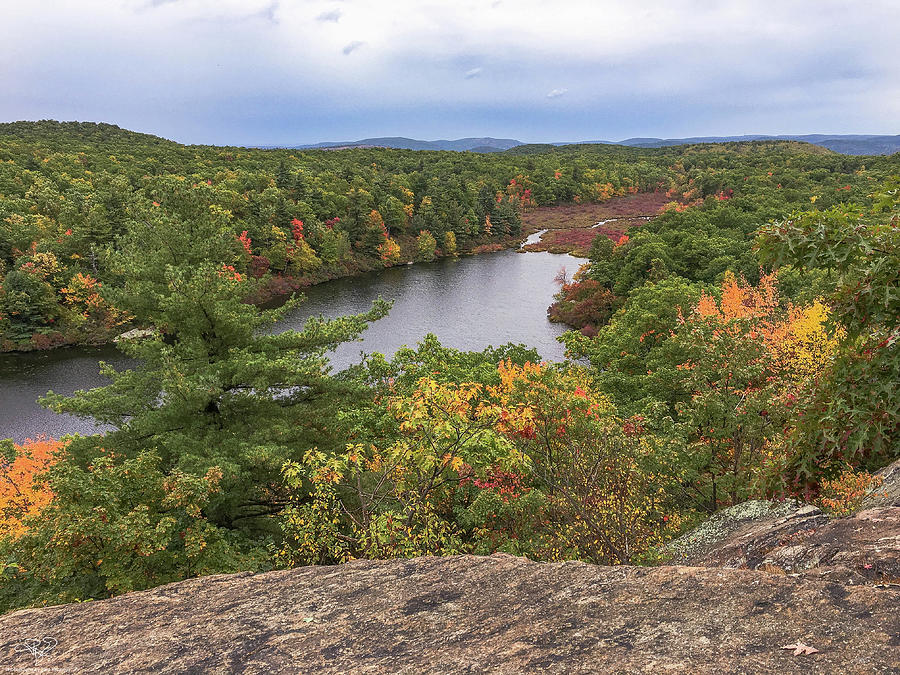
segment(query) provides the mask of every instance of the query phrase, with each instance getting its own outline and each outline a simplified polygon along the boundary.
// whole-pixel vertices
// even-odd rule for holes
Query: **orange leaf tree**
[[[56,452],[63,447],[64,443],[51,439],[40,437],[36,440],[27,439],[21,446],[8,441],[3,446],[3,457],[0,461],[0,537],[17,537],[25,531],[24,519],[39,513],[52,500],[52,493],[42,479],[43,475],[55,461]]]
[[[696,496],[711,512],[723,503],[734,504],[751,496],[758,487],[756,481],[777,452],[792,421],[792,402],[802,388],[814,382],[833,357],[835,341],[826,329],[827,310],[819,303],[804,307],[783,306],[778,296],[776,275],[764,275],[755,288],[727,273],[717,297],[704,293],[690,315],[683,317],[675,336],[665,345],[680,362],[676,368],[678,385],[690,392],[690,399],[677,405],[679,420],[688,448],[687,459],[698,477],[693,486]]]

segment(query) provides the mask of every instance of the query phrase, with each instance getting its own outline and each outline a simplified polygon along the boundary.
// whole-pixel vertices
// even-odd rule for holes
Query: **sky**
[[[101,121],[183,142],[238,145],[287,145],[399,135],[428,140],[488,136],[540,142],[710,135],[834,133],[900,134],[900,61],[896,39],[900,26],[900,0],[455,0],[0,0],[0,121],[47,119]]]

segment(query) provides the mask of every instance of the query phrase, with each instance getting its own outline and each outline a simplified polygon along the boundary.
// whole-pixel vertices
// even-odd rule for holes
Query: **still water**
[[[566,267],[570,278],[582,261],[566,255],[556,255],[544,252],[523,254],[511,251],[391,268],[370,274],[328,282],[304,290],[307,300],[277,325],[283,329],[301,329],[307,317],[321,315],[329,318],[366,311],[378,296],[394,302],[389,315],[369,327],[359,342],[341,345],[330,359],[337,370],[361,359],[361,352],[381,352],[392,356],[403,344],[412,346],[429,332],[437,335],[443,344],[463,350],[478,350],[511,342],[536,348],[545,360],[562,360],[564,347],[555,340],[566,328],[546,321],[546,311],[557,288],[553,280],[561,267]],[[121,367],[128,363],[112,346],[97,349],[75,348],[15,355],[0,355],[0,437],[18,441],[40,434],[57,437],[65,433],[93,433],[96,429],[91,422],[53,413],[40,407],[35,400],[50,390],[63,394],[104,384],[104,379],[99,373],[98,362],[102,360]]]

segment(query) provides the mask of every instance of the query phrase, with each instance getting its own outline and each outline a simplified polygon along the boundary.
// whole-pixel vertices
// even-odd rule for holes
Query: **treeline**
[[[113,300],[120,281],[110,261],[118,239],[147,204],[159,203],[176,182],[226,212],[243,257],[236,262],[240,273],[269,277],[262,296],[286,293],[302,285],[407,261],[491,248],[520,238],[522,210],[538,205],[598,201],[638,191],[668,190],[684,204],[726,193],[734,196],[727,216],[704,226],[712,234],[699,241],[691,223],[663,222],[668,237],[654,241],[654,250],[632,247],[632,257],[650,255],[676,272],[703,257],[709,279],[726,269],[754,226],[817,194],[826,203],[862,195],[890,164],[890,159],[841,157],[803,144],[762,142],[649,150],[611,146],[527,147],[492,155],[376,149],[333,151],[264,150],[183,145],[106,124],[45,122],[0,124],[0,350],[40,348],[61,344],[106,341],[132,319]],[[632,278],[618,284],[622,288],[637,283],[643,259],[626,262]],[[678,260],[661,250],[674,245],[694,251]],[[752,256],[744,255],[742,270],[752,274]]]

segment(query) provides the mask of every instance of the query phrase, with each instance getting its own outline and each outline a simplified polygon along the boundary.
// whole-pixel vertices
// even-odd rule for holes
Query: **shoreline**
[[[604,218],[630,221],[654,216],[640,215],[630,212],[633,206],[644,212],[651,202],[654,207],[663,193],[645,192],[613,197],[603,202],[576,203],[536,207],[522,214],[522,228],[519,236],[477,244],[473,247],[458,252],[456,256],[438,255],[434,260],[455,257],[467,257],[513,249],[523,253],[547,251],[551,253],[585,257],[580,246],[556,246],[540,242],[527,244],[527,238],[541,229],[548,231],[543,234],[580,230],[593,230]],[[364,261],[354,260],[352,267],[339,274],[336,269],[324,274],[315,274],[302,278],[283,276],[272,277],[275,282],[272,287],[263,290],[259,297],[253,298],[252,303],[260,307],[277,306],[302,289],[341,279],[359,277],[385,269],[429,262],[407,256],[394,265],[367,265]],[[125,329],[100,339],[54,343],[50,341],[49,346],[18,345],[13,349],[0,349],[0,357],[41,352],[50,352],[72,348],[101,348],[113,345],[121,334],[134,330],[145,330],[146,326],[131,324],[120,328]],[[554,224],[540,224],[547,215],[561,215],[567,220]],[[577,224],[585,215],[589,221],[599,213],[599,220]],[[405,242],[405,253],[413,249],[409,242]]]
[[[278,285],[292,289],[284,292],[268,292],[267,288],[261,296],[249,303],[261,308],[277,307],[287,301],[290,297],[304,289],[343,279],[362,277],[388,269],[415,265],[449,259],[489,254],[517,248],[528,238],[523,236],[519,238],[509,238],[488,244],[480,244],[474,248],[458,252],[456,256],[436,255],[432,261],[404,259],[392,265],[373,266],[369,268],[361,267],[345,274],[332,274],[302,278],[278,275],[272,277]],[[55,352],[68,349],[101,348],[114,345],[121,336],[136,331],[153,330],[145,325],[129,324],[126,329],[102,340],[65,342],[45,347],[34,346],[12,349],[0,349],[0,357],[29,354],[37,352]]]

